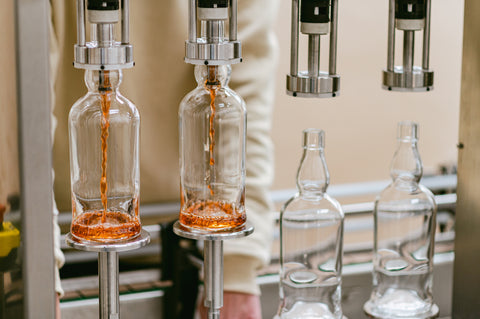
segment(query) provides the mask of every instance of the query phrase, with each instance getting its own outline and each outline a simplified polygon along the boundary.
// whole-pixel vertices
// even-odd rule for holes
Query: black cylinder
[[[426,14],[426,0],[395,0],[395,19],[404,19],[411,20],[424,19]]]
[[[330,0],[301,0],[300,7],[300,21],[306,23],[328,23],[330,20]]]
[[[201,8],[227,8],[228,6],[228,0],[198,0],[198,7]]]
[[[87,9],[90,10],[106,11],[119,10],[119,0],[88,0]]]

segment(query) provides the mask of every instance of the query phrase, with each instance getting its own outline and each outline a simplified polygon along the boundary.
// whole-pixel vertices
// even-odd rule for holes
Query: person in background
[[[272,208],[268,196],[268,190],[273,178],[273,148],[270,136],[277,54],[277,46],[273,28],[279,2],[275,0],[238,0],[238,39],[242,41],[243,63],[233,66],[230,85],[246,102],[247,111],[246,188],[246,200],[247,218],[255,226],[255,232],[246,238],[226,241],[224,249],[224,306],[222,310],[222,318],[234,319],[261,318],[260,291],[255,281],[257,270],[268,263],[273,225],[270,212]],[[184,52],[184,42],[187,37],[188,1],[166,1],[145,0],[130,2],[130,38],[134,48],[135,68],[125,71],[121,91],[138,106],[141,119],[140,169],[141,173],[141,203],[154,203],[179,201],[178,132],[178,107],[182,98],[195,87],[193,67],[183,62]],[[72,68],[73,46],[76,41],[76,18],[75,1],[50,0],[52,9],[51,47],[52,81],[55,99],[54,114],[57,120],[57,126],[54,143],[55,196],[60,211],[71,211],[68,152],[68,113],[75,100],[86,93],[83,81],[83,71]]]

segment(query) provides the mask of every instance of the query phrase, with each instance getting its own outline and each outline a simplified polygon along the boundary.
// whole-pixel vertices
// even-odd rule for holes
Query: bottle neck
[[[391,164],[390,174],[392,178],[395,182],[408,183],[417,183],[420,181],[423,172],[421,159],[418,151],[417,144],[417,140],[408,139],[404,139],[398,141],[398,146]]]
[[[195,68],[195,77],[197,82],[199,86],[204,87],[204,86],[211,87],[227,87],[229,80],[231,72],[231,67],[226,65],[218,66],[214,66],[197,65]]]
[[[297,174],[297,188],[301,196],[323,196],[327,189],[329,182],[329,175],[325,159],[323,148],[323,131],[304,131],[304,139],[303,154]]]
[[[121,84],[122,78],[122,70],[110,70],[106,71],[100,70],[86,70],[85,75],[85,82],[89,91],[90,92],[95,93],[116,92]]]

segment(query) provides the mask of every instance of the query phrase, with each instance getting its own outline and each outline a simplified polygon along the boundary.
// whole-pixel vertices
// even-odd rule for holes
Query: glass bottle
[[[341,282],[343,243],[343,228],[344,214],[339,203],[326,193],[329,182],[329,175],[324,154],[324,131],[316,129],[305,129],[303,133],[303,154],[297,174],[297,183],[298,193],[285,204],[281,211],[280,220],[281,258],[280,283],[280,306],[276,318],[287,319],[311,318],[342,319],[341,298]]]
[[[71,227],[71,234],[79,239],[106,242],[116,241],[135,237],[141,232],[141,226],[138,213],[139,205],[139,114],[134,104],[120,94],[118,89],[123,75],[120,70],[103,71],[95,70],[86,70],[85,81],[89,92],[74,104],[69,115],[70,155],[72,202],[73,221]]]
[[[185,96],[180,105],[179,116],[180,138],[181,203],[180,222],[183,226],[193,229],[208,231],[229,230],[241,226],[246,222],[245,203],[245,152],[246,112],[244,100],[227,86],[230,74],[230,66],[195,66],[195,77],[199,86]]]
[[[419,184],[422,174],[422,163],[417,147],[417,123],[406,121],[398,123],[398,146],[392,161],[390,171],[392,182],[378,197],[375,203],[374,214],[374,222],[373,289],[370,299],[364,306],[365,311],[375,317],[402,318],[430,318],[438,312],[438,308],[433,304],[432,293],[434,239],[436,223],[436,205],[432,193],[425,187]]]

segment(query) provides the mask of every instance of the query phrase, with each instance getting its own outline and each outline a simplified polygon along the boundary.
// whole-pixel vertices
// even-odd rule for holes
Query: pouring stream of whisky
[[[215,104],[215,100],[217,92],[220,88],[220,83],[217,78],[218,67],[214,66],[208,66],[208,76],[205,82],[205,88],[209,91],[210,95],[210,110],[211,112],[209,122],[209,140],[210,138],[209,152],[210,158],[209,163],[211,172],[210,173],[210,182],[208,186],[211,195],[214,196],[214,191],[212,187],[212,179],[214,175],[214,168],[215,162],[214,157],[215,135],[214,121],[215,117],[216,109]]]
[[[109,134],[109,128],[110,124],[109,117],[111,101],[111,96],[112,90],[109,75],[109,71],[100,71],[100,82],[99,87],[101,99],[102,118],[101,119],[101,137],[102,159],[101,167],[102,171],[101,179],[100,181],[101,199],[103,207],[103,211],[101,223],[105,223],[106,219],[107,211],[107,192],[108,188],[107,183],[107,155],[108,145],[107,141]]]

